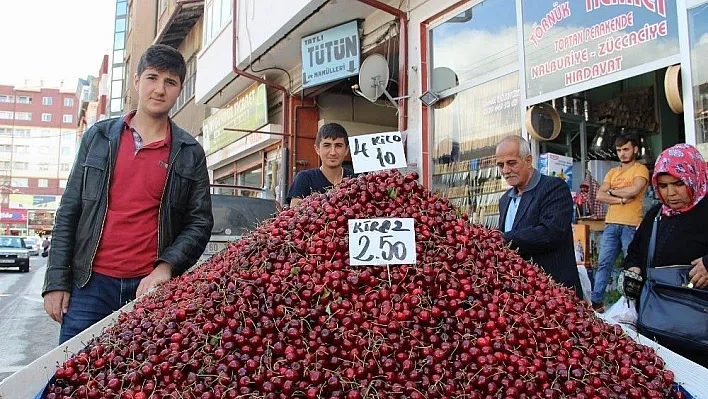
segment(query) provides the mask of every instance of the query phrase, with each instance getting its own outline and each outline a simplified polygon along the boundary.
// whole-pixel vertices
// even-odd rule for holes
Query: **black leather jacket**
[[[124,125],[124,117],[119,117],[98,122],[85,132],[56,215],[52,236],[52,246],[48,260],[43,295],[51,291],[59,290],[71,292],[72,283],[82,288],[91,278],[93,260],[102,234],[107,208],[109,184],[117,156],[119,142]],[[171,265],[173,276],[182,274],[198,260],[209,240],[213,222],[209,181],[204,150],[193,137],[170,121],[171,125],[171,141],[167,180],[160,205],[158,227],[158,258],[155,263],[166,262]]]

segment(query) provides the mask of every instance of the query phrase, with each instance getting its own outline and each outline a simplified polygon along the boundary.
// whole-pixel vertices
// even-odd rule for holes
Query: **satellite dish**
[[[359,88],[362,94],[371,101],[376,101],[384,92],[389,80],[389,70],[388,61],[381,54],[372,54],[365,59],[360,67],[359,78]]]
[[[458,85],[458,79],[456,73],[451,69],[447,67],[439,67],[433,69],[431,82],[432,86],[431,88],[434,93],[440,93],[446,90],[454,87]]]
[[[385,95],[392,104],[397,108],[396,100],[407,97],[408,96],[395,98],[390,95],[386,89],[388,85],[390,73],[387,59],[380,54],[375,53],[367,57],[362,63],[360,67],[359,78],[359,84],[353,85],[352,88],[355,93],[365,98],[371,102],[376,102],[381,95]]]

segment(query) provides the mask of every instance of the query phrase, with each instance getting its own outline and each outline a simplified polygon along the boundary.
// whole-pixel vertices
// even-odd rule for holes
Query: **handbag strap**
[[[653,223],[651,236],[648,249],[647,260],[647,270],[653,267],[656,244],[656,239],[658,222],[662,214],[659,212],[654,219]]]

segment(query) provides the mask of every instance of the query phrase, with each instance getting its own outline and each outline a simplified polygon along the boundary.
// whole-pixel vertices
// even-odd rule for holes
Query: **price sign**
[[[349,256],[351,265],[379,265],[402,264],[414,264],[416,260],[416,254],[414,222],[412,218],[379,218],[375,219],[349,219]]]
[[[405,168],[407,165],[404,152],[402,136],[399,132],[387,132],[349,137],[349,142],[352,155],[352,159],[355,173],[359,173],[398,168]]]

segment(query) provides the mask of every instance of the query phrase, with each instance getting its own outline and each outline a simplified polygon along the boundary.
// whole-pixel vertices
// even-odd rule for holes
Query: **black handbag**
[[[641,333],[651,339],[656,339],[662,345],[691,353],[699,353],[708,354],[708,290],[689,288],[690,279],[688,275],[693,266],[689,265],[681,265],[657,267],[653,267],[654,254],[656,245],[657,226],[660,219],[658,214],[654,221],[648,252],[646,275],[646,279],[640,296],[639,303],[637,327]]]

